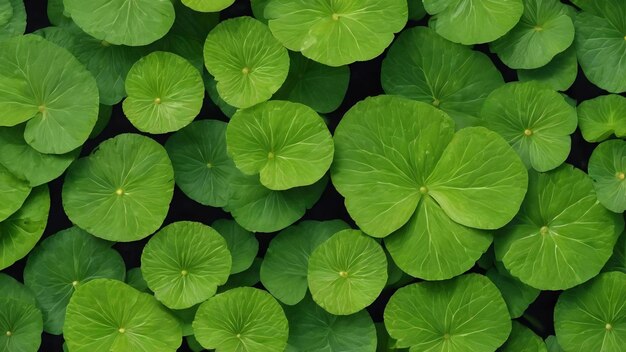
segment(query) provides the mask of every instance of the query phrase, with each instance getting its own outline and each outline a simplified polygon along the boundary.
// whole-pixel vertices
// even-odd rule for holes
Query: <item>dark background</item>
[[[326,115],[332,132],[343,114],[357,102],[369,96],[375,96],[383,93],[380,81],[380,70],[384,54],[374,60],[350,64],[351,78],[346,97],[341,107],[333,113]],[[187,198],[177,187],[164,225],[181,220],[190,220],[209,224],[217,219],[231,217],[220,209],[203,206]],[[559,292],[544,291],[529,308],[521,320],[544,338],[554,333],[552,315]],[[303,219],[320,220],[342,219],[354,225],[343,204],[343,200],[330,183],[319,202],[307,212]],[[49,184],[52,202],[48,224],[43,238],[72,226],[62,208],[61,195],[62,177]],[[124,116],[120,103],[113,108],[113,113],[110,123],[98,137],[87,142],[82,151],[82,156],[89,154],[99,143],[118,134],[128,132],[139,133]],[[590,155],[595,145],[585,142],[578,130],[572,137],[572,148],[567,162],[586,171]],[[27,33],[50,25],[46,15],[46,0],[25,0],[28,19]],[[579,102],[607,93],[590,83],[579,68],[578,78],[566,94]],[[148,238],[140,241],[129,243],[119,243],[114,246],[122,255],[128,268],[139,267],[142,250]],[[221,19],[252,14],[248,0],[237,0],[233,5],[221,13]],[[368,309],[375,321],[382,321],[383,310],[394,290],[385,290],[381,295]],[[518,80],[515,71],[508,68],[494,55],[489,53],[488,45],[477,45],[475,49],[487,53],[501,72],[507,82]],[[202,112],[197,119],[210,119],[229,121],[211,101],[207,94]],[[63,337],[44,334],[41,351],[62,351]],[[12,266],[2,271],[21,281],[26,259],[22,259]],[[259,256],[263,256],[269,242],[273,236],[269,234],[259,234],[260,249]],[[163,144],[170,134],[149,136]],[[409,22],[409,27],[426,24],[426,19],[418,22]],[[472,271],[481,272],[481,268],[475,267]],[[187,347],[183,346],[182,351],[188,351]]]

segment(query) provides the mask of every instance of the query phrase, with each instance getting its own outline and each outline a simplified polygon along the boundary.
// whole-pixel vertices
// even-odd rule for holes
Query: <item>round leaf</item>
[[[491,91],[504,84],[503,78],[486,54],[474,51],[464,46],[447,41],[427,27],[416,27],[404,31],[392,46],[383,62],[381,78],[383,88],[387,94],[398,95],[431,104],[449,114],[455,121],[458,128],[479,124],[479,113],[484,100]]]
[[[624,304],[626,300],[626,274],[619,272],[611,272],[599,275],[591,281],[561,294],[557,303],[554,315],[556,335],[560,346],[566,351],[576,352],[597,351],[622,351],[626,337],[626,308]]]
[[[35,296],[32,291],[20,282],[8,275],[0,272],[0,298],[5,298],[14,299],[22,302],[31,304],[36,305],[36,300]]]
[[[505,35],[491,44],[491,48],[507,66],[516,69],[533,69],[541,67],[547,64],[558,54],[566,50],[572,43],[574,39],[574,25],[567,6],[558,0],[523,0],[524,11],[519,23]]]
[[[109,43],[120,45],[139,46],[150,44],[164,36],[171,28],[175,18],[175,12],[171,0],[94,0],[90,1],[76,0],[64,0],[65,9],[71,16],[73,21],[83,30],[90,35],[98,39],[104,40]]]
[[[72,296],[68,305],[64,330],[64,337],[70,351],[83,352],[138,351],[154,351],[173,352],[177,350],[182,342],[182,335],[181,328],[178,322],[155,298],[148,294],[142,293],[122,282],[108,279],[97,279],[80,286]]]
[[[267,100],[281,87],[289,72],[289,57],[286,50],[272,35],[266,25],[250,17],[238,17],[221,22],[209,33],[204,46],[204,56],[206,68],[217,82],[217,90],[221,98],[228,104],[238,108],[246,108]]]
[[[589,175],[593,180],[593,185],[600,203],[610,210],[617,213],[622,213],[626,211],[626,141],[620,140],[611,140],[602,143],[594,150],[589,161],[588,169]]]
[[[288,49],[301,52],[304,56],[328,66],[342,66],[358,61],[367,61],[379,56],[387,48],[394,38],[394,34],[402,30],[408,20],[408,9],[406,0],[383,0],[339,1],[325,0],[319,1],[297,0],[272,0],[267,5],[264,12],[273,35]]]
[[[47,186],[40,186],[32,190],[19,210],[0,223],[0,270],[10,266],[27,255],[34,247],[41,237],[46,227],[50,205],[50,196]]]
[[[378,297],[387,282],[387,263],[385,254],[382,248],[376,241],[357,230],[342,230],[318,246],[310,255],[308,270],[308,283],[314,301],[331,314],[340,315],[347,315],[355,313],[370,305]]]
[[[519,21],[524,9],[523,0],[476,1],[472,0],[423,0],[426,11],[436,19],[433,26],[437,33],[450,41],[467,45],[491,42],[501,37],[514,27]]]
[[[260,174],[260,182],[266,187],[273,190],[286,190],[291,188],[310,185],[320,180],[329,168],[333,158],[334,147],[332,137],[321,117],[313,110],[305,105],[283,101],[269,101],[244,110],[237,111],[228,125],[226,136],[228,151],[239,170],[248,175]]]
[[[570,88],[576,80],[578,72],[578,63],[574,44],[570,48],[557,55],[547,64],[539,68],[526,70],[517,70],[517,74],[520,81],[525,82],[534,80],[544,84],[555,90],[564,91]]]
[[[376,328],[367,311],[363,310],[353,315],[339,316],[330,314],[316,304],[308,295],[304,300],[292,307],[285,307],[285,313],[289,322],[289,337],[287,351],[333,351],[356,352],[375,352],[377,345]]]
[[[597,97],[583,102],[578,107],[578,113],[580,129],[585,140],[589,142],[600,142],[605,140],[612,135],[622,138],[626,137],[626,98],[614,94]]]
[[[59,177],[79,155],[81,149],[77,149],[68,153],[59,155],[41,153],[34,149],[23,138],[25,125],[23,124],[10,128],[4,127],[0,127],[0,163],[14,175],[19,178],[28,181],[30,187],[34,187],[42,185],[51,181]]]
[[[91,234],[108,240],[125,242],[138,240],[146,237],[158,229],[165,219],[173,193],[174,183],[171,163],[164,148],[150,138],[134,134],[121,134],[100,144],[92,154],[75,162],[67,173],[63,187],[63,207],[71,221]]]
[[[31,192],[31,188],[27,182],[20,179],[15,176],[8,170],[0,164],[0,196],[2,200],[0,204],[0,222],[5,220],[11,215],[20,209],[26,199]]]
[[[225,240],[219,233],[212,228],[200,223],[183,221],[174,223],[165,227],[153,236],[144,248],[141,258],[141,269],[143,276],[149,287],[155,294],[156,298],[170,308],[177,309],[185,309],[202,302],[215,294],[218,286],[226,283],[231,269],[232,259]]]
[[[385,308],[384,317],[385,325],[392,338],[397,339],[397,347],[411,347],[412,351],[436,350],[454,352],[474,352],[493,351],[505,342],[511,330],[511,323],[505,303],[496,287],[486,277],[476,274],[468,274],[450,280],[438,282],[424,282],[408,285],[396,291]]]
[[[284,352],[288,337],[288,322],[280,305],[271,295],[264,291],[258,289],[245,287],[232,289],[216,296],[203,303],[198,310],[193,325],[195,336],[203,347],[220,351],[263,352]]]
[[[308,288],[307,279],[310,255],[319,245],[338,232],[349,228],[348,224],[340,220],[322,221],[305,221],[281,231],[270,243],[262,263],[260,274],[263,285],[275,298],[288,305],[295,305],[304,298]]]
[[[0,298],[0,333],[0,351],[4,352],[21,351],[38,351],[41,343],[41,336],[43,329],[41,312],[33,304],[13,299],[5,298]]]
[[[533,168],[538,171],[546,171],[554,169],[563,163],[569,154],[571,145],[570,135],[576,130],[577,122],[576,109],[567,103],[559,93],[533,82],[525,83],[509,83],[491,93],[484,103],[481,113],[485,126],[501,135],[517,152],[528,168]]]
[[[223,219],[219,219],[214,222],[211,225],[226,241],[230,253],[232,257],[232,265],[230,273],[231,274],[241,273],[251,267],[258,252],[259,248],[259,243],[254,234],[245,230],[239,225],[235,221]]]
[[[528,193],[520,211],[514,220],[495,236],[495,248],[497,259],[503,262],[509,272],[526,284],[542,290],[556,290],[567,289],[582,283],[598,274],[611,255],[613,247],[624,227],[624,223],[620,215],[612,213],[603,207],[598,201],[590,178],[581,171],[569,165],[565,165],[555,170],[541,175],[531,171]]]
[[[141,131],[156,134],[176,131],[188,125],[199,113],[202,106],[204,95],[204,86],[200,72],[185,59],[175,54],[164,52],[154,52],[139,60],[130,70],[126,79],[126,89],[128,97],[123,104],[124,113],[133,125]]]
[[[183,4],[196,11],[205,12],[217,12],[225,9],[233,4],[236,0],[182,0]]]
[[[114,249],[110,248],[112,244],[96,238],[75,226],[47,238],[30,254],[24,272],[24,279],[26,286],[32,290],[37,298],[38,305],[42,310],[44,318],[44,328],[46,332],[57,335],[62,334],[65,318],[66,308],[72,295],[78,286],[97,278],[107,278],[123,280],[125,275],[125,265],[123,259]]]
[[[513,321],[511,333],[507,342],[497,351],[506,352],[548,352],[546,345],[540,337],[536,335],[533,331],[516,321]]]
[[[87,140],[97,120],[98,112],[98,91],[94,78],[68,51],[35,35],[27,35],[3,41],[0,45],[0,84],[8,88],[0,91],[0,126],[11,126],[28,121],[24,133],[25,141],[39,152],[50,154],[63,154],[79,147]]]
[[[226,130],[227,124],[221,121],[211,120],[199,120],[184,128],[169,138],[165,146],[173,165],[176,183],[188,197],[204,205],[218,207],[226,206],[229,198],[230,180],[238,171],[233,162],[228,156],[226,150]]]

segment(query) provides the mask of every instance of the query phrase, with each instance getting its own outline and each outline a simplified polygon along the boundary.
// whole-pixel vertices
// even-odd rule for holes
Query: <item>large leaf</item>
[[[541,291],[523,283],[509,274],[500,262],[496,262],[496,266],[487,270],[486,275],[499,289],[508,307],[509,313],[512,318],[518,318],[522,316],[530,304],[536,300]]]
[[[340,66],[359,61],[367,61],[379,56],[392,41],[395,33],[399,32],[406,24],[408,15],[407,0],[346,0],[342,1],[324,0],[317,1],[301,0],[272,0],[267,4],[264,14],[269,21],[269,26],[274,36],[288,49],[301,52],[306,57],[329,66]]]
[[[136,351],[151,351],[174,352],[179,348],[182,342],[182,335],[181,328],[176,318],[171,315],[155,298],[148,294],[140,292],[122,282],[108,279],[95,279],[79,287],[73,295],[68,305],[64,330],[64,337],[70,351],[83,352]]]
[[[0,298],[0,331],[4,333],[0,333],[0,351],[5,352],[22,351],[27,352],[39,350],[43,328],[41,312],[34,304],[14,299],[6,298]]]
[[[383,62],[381,79],[385,93],[398,95],[431,104],[449,114],[455,121],[458,128],[475,125],[479,122],[478,118],[481,106],[489,93],[504,83],[500,73],[485,54],[471,50],[464,46],[447,41],[428,28],[416,27],[403,32],[392,46]]]
[[[533,69],[541,67],[547,64],[558,54],[566,50],[572,43],[574,39],[574,25],[567,6],[558,0],[524,0],[524,12],[518,24],[504,36],[491,44],[491,50],[498,54],[499,58],[508,66],[515,69]]]
[[[210,224],[225,240],[232,258],[232,264],[230,272],[231,275],[243,272],[251,267],[259,250],[259,243],[255,236],[255,234],[244,229],[233,220],[219,219]]]
[[[574,44],[565,51],[557,55],[547,64],[539,68],[526,70],[517,70],[517,74],[520,81],[524,82],[533,80],[542,83],[555,90],[564,91],[570,88],[576,80],[578,72],[578,63]]]
[[[225,240],[219,233],[212,228],[203,224],[195,222],[182,221],[168,225],[154,235],[145,246],[141,258],[141,271],[150,289],[155,293],[155,297],[169,308],[176,309],[185,309],[202,302],[206,300],[215,294],[218,286],[226,283],[231,270],[232,259]]]
[[[258,289],[245,287],[229,290],[210,299],[201,305],[196,315],[193,325],[195,336],[203,347],[220,351],[261,352],[284,352],[287,343],[289,327],[287,319],[279,303],[268,293]]]
[[[132,66],[126,79],[126,90],[128,97],[123,104],[124,113],[133,125],[140,131],[151,133],[164,133],[176,131],[188,125],[199,113],[202,106],[204,95],[204,86],[200,72],[185,59],[175,54],[158,51],[145,56]]]
[[[50,206],[50,198],[49,191],[47,186],[40,186],[32,190],[22,206],[19,210],[0,223],[0,270],[10,266],[27,255],[34,247],[41,237],[46,227],[47,223]]]
[[[585,140],[589,142],[600,142],[605,140],[612,135],[623,138],[626,137],[626,98],[619,95],[612,94],[597,97],[583,102],[578,106],[578,113],[580,129]]]
[[[426,11],[436,19],[433,25],[438,34],[451,41],[467,45],[491,42],[501,37],[514,27],[519,21],[524,9],[522,0],[486,0],[482,1],[466,0],[423,0]]]
[[[307,279],[310,255],[317,247],[337,232],[350,228],[347,224],[340,220],[322,222],[314,221],[305,221],[281,231],[270,243],[263,260],[260,272],[260,277],[264,287],[277,299],[288,305],[295,305],[304,298],[308,288]]]
[[[485,101],[481,113],[485,126],[501,135],[517,152],[528,168],[532,168],[538,171],[548,171],[557,167],[563,163],[569,155],[571,144],[570,134],[575,131],[577,124],[577,116],[576,109],[569,104],[565,100],[558,92],[534,82],[510,83],[494,91]]]
[[[19,210],[30,193],[31,192],[31,188],[27,182],[18,178],[0,164],[0,196],[2,200],[0,204],[0,222],[4,220],[14,213]]]
[[[3,41],[0,45],[0,85],[4,86],[0,93],[0,126],[13,126],[28,120],[24,133],[25,141],[40,153],[63,154],[79,147],[87,140],[97,120],[98,114],[98,91],[94,78],[68,51],[35,35],[26,35]]]
[[[260,182],[267,188],[278,191],[313,184],[321,179],[326,173],[332,161],[334,150],[332,137],[321,117],[313,110],[305,105],[284,101],[269,101],[235,113],[228,126],[226,133],[228,153],[242,172],[249,175],[260,174]]]
[[[149,44],[163,37],[171,28],[175,18],[174,7],[171,0],[93,0],[89,1],[77,0],[64,0],[65,9],[71,16],[73,21],[88,34],[94,37],[116,45],[140,46]]]
[[[387,263],[385,254],[379,243],[357,230],[342,230],[318,246],[311,254],[309,261],[307,280],[314,301],[331,314],[340,315],[347,315],[355,313],[370,305],[379,296],[387,281]]]
[[[147,237],[161,226],[169,209],[169,204],[173,196],[174,180],[172,165],[164,148],[152,139],[134,134],[121,134],[100,144],[92,154],[75,162],[67,173],[63,187],[63,208],[72,222],[95,236],[114,241],[134,241]]]
[[[626,141],[620,140],[611,140],[602,143],[594,150],[589,161],[588,169],[589,175],[593,180],[594,188],[600,203],[610,210],[617,213],[622,213],[626,211]]]
[[[279,89],[287,77],[289,70],[289,57],[287,51],[272,35],[266,25],[250,17],[239,17],[224,21],[214,28],[209,34],[204,45],[204,55],[206,68],[217,82],[217,90],[221,98],[227,103],[238,108],[246,108],[267,100]]]
[[[582,283],[598,274],[611,255],[613,247],[624,227],[622,216],[606,210],[598,201],[590,177],[569,165],[565,165],[546,174],[531,173],[528,193],[519,213],[514,220],[495,236],[495,247],[497,259],[502,261],[510,273],[526,284],[542,290],[554,290],[567,289]]]
[[[619,272],[611,272],[599,275],[589,282],[561,294],[556,306],[554,315],[556,336],[559,344],[565,351],[572,352],[603,351],[621,351],[626,341],[626,290],[626,274]]]
[[[52,334],[59,335],[63,332],[66,308],[71,296],[79,286],[93,279],[106,278],[124,280],[126,270],[124,262],[120,254],[110,247],[111,243],[96,238],[76,227],[72,227],[47,238],[30,253],[24,272],[24,282],[35,293],[38,304],[43,313],[45,331]]]
[[[396,291],[385,308],[384,317],[385,325],[391,336],[397,340],[397,347],[411,347],[411,351],[481,352],[494,350],[505,342],[511,330],[511,323],[505,303],[496,287],[486,277],[476,274],[467,274],[454,279],[440,282],[425,282],[408,285]]]
[[[182,0],[182,3],[187,6],[196,11],[205,12],[215,12],[220,11],[225,9],[231,5],[236,1],[234,0]]]
[[[28,288],[23,284],[15,279],[13,277],[3,273],[0,273],[0,298],[8,298],[36,305],[36,299],[34,293]]]

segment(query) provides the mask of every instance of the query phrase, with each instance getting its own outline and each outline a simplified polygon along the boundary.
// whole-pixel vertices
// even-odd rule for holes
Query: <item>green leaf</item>
[[[247,108],[267,100],[281,87],[289,72],[289,57],[287,51],[272,35],[266,25],[250,17],[238,17],[221,22],[210,32],[204,45],[204,56],[206,68],[217,82],[217,90],[221,98],[227,103],[238,108]]]
[[[76,161],[68,171],[63,186],[63,208],[72,222],[95,236],[108,240],[126,242],[138,240],[147,237],[159,228],[167,215],[174,188],[174,178],[172,166],[165,149],[152,139],[135,134],[121,134],[100,144],[92,154]]]
[[[626,234],[623,233],[619,238],[613,250],[613,254],[605,266],[603,271],[620,271],[626,273]]]
[[[288,49],[301,52],[304,56],[328,66],[342,66],[358,61],[367,61],[379,56],[392,42],[395,33],[399,32],[405,26],[408,16],[407,0],[380,0],[341,1],[323,0],[319,1],[297,0],[272,0],[266,6],[264,15],[269,21],[269,26],[274,36]]]
[[[524,9],[522,0],[475,1],[471,0],[423,0],[426,11],[436,19],[433,26],[437,33],[450,41],[467,45],[491,42],[501,37],[511,30],[519,21]]]
[[[564,352],[563,350],[558,343],[557,339],[554,335],[550,335],[552,336],[548,336],[545,340],[545,343],[547,347],[548,352]]]
[[[207,73],[204,76],[205,86],[208,94],[211,100],[215,106],[217,106],[222,113],[230,119],[238,109],[230,105],[223,100],[220,96],[217,90],[217,83],[214,77]]]
[[[234,274],[242,272],[251,267],[258,252],[259,248],[259,244],[254,234],[244,229],[235,222],[235,221],[223,219],[219,219],[210,224],[226,241],[228,249],[232,257],[232,265],[230,274]]]
[[[236,0],[182,0],[182,3],[187,6],[196,11],[205,12],[217,12],[225,9],[233,4]]]
[[[104,105],[100,105],[99,110],[98,119],[88,139],[94,139],[106,128],[110,121],[112,113],[112,106]]]
[[[399,95],[430,104],[444,111],[454,119],[458,128],[479,124],[479,112],[487,95],[504,83],[502,76],[487,56],[464,46],[447,41],[427,27],[416,27],[404,31],[392,46],[383,62],[381,78],[383,88],[387,94]]]
[[[549,171],[562,164],[570,153],[571,141],[570,135],[576,130],[577,122],[577,116],[576,109],[567,103],[559,93],[534,82],[525,83],[509,83],[490,94],[483,106],[481,113],[485,126],[498,133],[513,147],[527,167],[540,171]]]
[[[356,352],[376,352],[377,343],[376,330],[373,322],[366,309],[348,316],[338,316],[330,314],[316,304],[308,295],[304,300],[292,307],[285,307],[285,313],[289,322],[289,336],[287,352],[304,351],[333,351]]]
[[[151,51],[162,51],[175,54],[183,58],[196,69],[200,74],[202,76],[204,72],[203,40],[174,33],[170,31],[167,35],[151,45]],[[174,82],[177,78],[173,77]],[[204,90],[204,85],[202,85],[202,86]]]
[[[497,259],[503,262],[508,271],[527,285],[544,290],[559,290],[571,288],[584,282],[597,275],[611,255],[613,247],[624,227],[624,223],[620,215],[610,212],[599,203],[593,188],[591,178],[578,169],[566,164],[552,172],[541,174],[531,171],[528,193],[520,211],[514,220],[495,236],[495,248]]]
[[[3,333],[0,336],[0,351],[4,352],[23,351],[38,351],[41,344],[41,335],[43,330],[41,313],[34,304],[8,298],[0,298],[0,329]]]
[[[268,293],[258,289],[245,287],[229,290],[210,299],[200,306],[193,324],[195,336],[203,347],[220,351],[263,352],[284,352],[287,343],[289,327],[287,319],[279,303]]]
[[[98,112],[98,92],[94,78],[68,51],[35,35],[26,35],[3,41],[0,45],[0,84],[7,88],[0,91],[0,113],[3,117],[0,121],[1,126],[13,126],[28,120],[24,133],[24,137],[28,144],[41,153],[54,154],[64,154],[81,146],[88,138],[97,120]]]
[[[517,321],[513,321],[511,333],[507,342],[497,351],[506,352],[548,352],[547,348],[542,339],[531,330]]]
[[[385,325],[392,338],[397,339],[397,347],[411,347],[411,351],[427,351],[474,352],[493,351],[505,342],[511,330],[511,323],[505,303],[496,287],[486,277],[476,274],[468,274],[450,280],[438,282],[424,282],[408,285],[396,291],[385,308],[384,317]]]
[[[578,63],[574,44],[563,52],[558,54],[547,64],[539,68],[527,70],[522,69],[517,71],[518,79],[523,82],[532,81],[537,81],[555,90],[562,91],[568,90],[576,80],[578,72]]]
[[[558,54],[566,50],[573,43],[575,30],[572,20],[569,15],[568,6],[557,0],[523,0],[524,11],[519,23],[505,35],[491,44],[490,49],[508,66],[515,69],[535,69],[546,65]]]
[[[168,225],[155,234],[148,242],[144,248],[141,258],[141,269],[143,276],[149,287],[155,294],[156,298],[168,307],[174,309],[185,309],[202,302],[206,300],[215,294],[218,286],[226,283],[231,270],[232,260],[227,244],[223,237],[211,227],[195,222],[182,221]]]
[[[575,21],[576,34],[575,43],[578,59],[583,71],[590,82],[603,89],[613,93],[618,93],[626,91],[626,44],[624,36],[626,32],[626,3],[619,0],[603,0],[587,4],[585,10],[577,15]]]
[[[152,293],[144,279],[140,267],[136,267],[128,270],[126,274],[126,283],[137,290],[141,292],[148,293]]]
[[[305,221],[281,231],[270,243],[262,263],[260,273],[263,286],[278,300],[287,305],[295,305],[303,299],[308,289],[307,279],[310,255],[317,247],[339,231],[348,229],[349,225],[340,220],[322,221]]]
[[[220,19],[219,13],[206,13],[195,11],[185,5],[180,1],[174,1],[174,5],[176,14],[176,19],[169,33],[174,34],[188,38],[192,38],[196,40],[204,41],[211,30],[218,24]]]
[[[326,173],[332,162],[334,149],[332,137],[322,118],[313,110],[305,105],[284,101],[269,101],[244,110],[237,111],[228,125],[226,136],[228,154],[232,157],[239,170],[248,175],[260,174],[260,182],[267,188],[278,191],[303,186],[307,186],[319,181]]]
[[[425,17],[427,13],[424,7],[422,0],[408,0],[408,9],[409,13],[408,14],[409,20],[418,21]]]
[[[36,299],[34,293],[27,287],[12,277],[4,273],[0,273],[0,298],[4,298],[13,299],[22,302],[31,304],[36,306]]]
[[[201,110],[204,96],[204,86],[200,72],[185,59],[175,54],[159,51],[147,55],[133,65],[126,79],[126,89],[128,97],[123,104],[124,113],[133,125],[140,131],[156,134],[176,131],[190,124]]]
[[[47,0],[47,14],[48,18],[52,25],[57,26],[69,26],[74,22],[66,15],[63,0]]]
[[[540,294],[540,290],[534,288],[523,283],[509,274],[500,262],[496,262],[496,266],[487,270],[486,275],[499,289],[507,305],[511,318],[518,318],[522,316],[529,305],[535,301]]]
[[[149,44],[163,37],[171,28],[175,18],[175,11],[171,0],[93,0],[88,2],[81,0],[64,0],[65,9],[71,16],[74,22],[85,32],[94,37],[116,45],[140,46]]]
[[[578,106],[578,113],[580,129],[585,140],[589,142],[601,142],[607,139],[612,135],[622,138],[626,137],[626,98],[612,94],[600,96],[583,102]]]
[[[599,275],[591,281],[561,294],[556,305],[554,316],[556,336],[562,349],[569,352],[604,351],[620,351],[623,347],[626,340],[626,309],[624,303],[626,299],[626,274],[619,272],[611,272]]]
[[[26,12],[23,0],[8,0],[11,5],[12,9],[12,14],[9,20],[3,24],[0,24],[0,41],[11,37],[19,36],[25,33],[26,27]]]
[[[10,1],[8,0],[0,0],[0,26],[4,26],[5,24],[9,22],[13,15],[13,7]]]
[[[108,279],[97,279],[80,286],[72,296],[68,305],[64,330],[64,337],[70,351],[83,352],[138,351],[153,351],[174,352],[182,345],[182,335],[181,328],[176,318],[171,315],[155,298],[148,294],[140,292],[122,282]]]
[[[9,128],[5,127],[0,127],[0,163],[14,175],[19,178],[27,181],[31,187],[39,186],[49,182],[59,177],[78,156],[80,152],[80,148],[65,154],[44,154],[39,152],[30,146],[24,139],[24,133],[25,123],[17,126]]]
[[[0,222],[3,221],[20,209],[26,199],[31,192],[31,188],[27,182],[18,178],[0,164],[0,194],[2,201],[0,204]]]
[[[346,94],[350,79],[350,70],[348,66],[332,67],[323,65],[305,57],[299,53],[290,52],[290,64],[289,73],[286,80],[273,97],[274,100],[288,100],[292,102],[300,103],[308,106],[320,113],[329,113],[335,111],[341,104]]]
[[[610,140],[600,144],[593,152],[589,160],[588,171],[589,175],[593,180],[593,185],[600,203],[608,209],[617,213],[622,213],[626,211],[626,141],[620,140]]]
[[[262,260],[261,258],[255,258],[252,264],[249,268],[242,272],[235,274],[230,275],[227,282],[223,285],[218,288],[218,293],[221,293],[230,290],[234,288],[243,287],[252,287],[256,285],[260,282],[260,271]]]
[[[267,24],[267,20],[264,15],[265,9],[267,5],[271,0],[250,0],[251,8],[253,14],[256,19],[266,24]]]
[[[0,223],[0,270],[5,269],[24,257],[32,250],[41,237],[46,227],[50,205],[50,197],[48,187],[44,185],[33,189],[19,210]]]
[[[193,329],[192,324],[196,314],[199,307],[199,304],[185,309],[177,310],[170,309],[170,311],[178,320],[182,328],[182,336],[193,336]]]
[[[239,173],[230,180],[231,193],[228,204],[225,210],[230,212],[237,222],[245,229],[252,232],[273,232],[282,230],[300,219],[304,214],[306,210],[311,208],[317,201],[325,190],[328,179],[324,177],[314,184],[310,186],[294,188],[282,191],[273,191],[263,186],[260,182],[258,176],[247,176]]]
[[[229,198],[230,180],[238,172],[232,160],[228,157],[226,149],[226,123],[215,120],[200,120],[192,123],[169,138],[165,146],[173,165],[176,183],[188,197],[204,205],[218,207],[226,206]]]
[[[307,278],[309,287],[314,301],[329,313],[336,315],[348,315],[358,312],[370,305],[379,296],[387,281],[387,263],[385,254],[380,244],[360,231],[347,229],[338,232],[317,247],[310,255]]]
[[[125,276],[125,264],[120,254],[110,247],[111,243],[96,238],[75,226],[47,238],[37,247],[30,254],[24,270],[24,279],[26,286],[32,290],[37,298],[38,306],[42,311],[44,319],[44,330],[49,333],[57,335],[62,334],[67,304],[77,287],[91,280],[98,278],[106,278],[123,280]]]

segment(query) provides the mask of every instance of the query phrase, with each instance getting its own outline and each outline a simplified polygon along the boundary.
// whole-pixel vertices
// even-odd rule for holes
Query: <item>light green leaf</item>
[[[226,241],[228,249],[232,257],[232,265],[230,274],[236,274],[244,271],[251,267],[255,259],[259,249],[259,243],[254,234],[244,229],[233,220],[219,219],[210,224]]]
[[[0,329],[3,333],[0,336],[0,352],[25,351],[38,351],[41,344],[41,337],[43,330],[41,313],[34,304],[8,298],[0,298]]]
[[[79,287],[73,295],[67,308],[66,320],[64,328],[64,337],[70,351],[81,352],[138,351],[151,351],[174,352],[182,345],[182,335],[181,328],[176,318],[171,315],[155,298],[148,294],[140,292],[122,282],[108,279],[95,279]]]
[[[547,348],[542,339],[531,330],[517,321],[512,321],[512,330],[508,340],[498,351],[505,352],[548,352]]]
[[[585,140],[589,142],[601,142],[607,139],[612,135],[622,138],[626,137],[626,98],[619,95],[612,94],[597,97],[583,102],[578,106],[578,113],[580,129]]]
[[[534,288],[523,283],[509,274],[500,262],[496,262],[496,266],[487,270],[486,275],[499,289],[507,305],[511,318],[518,318],[522,316],[530,304],[539,296],[540,290]]]
[[[218,288],[218,293],[221,293],[230,290],[234,288],[243,287],[252,287],[256,285],[260,282],[260,271],[262,260],[261,258],[254,258],[252,265],[244,271],[239,273],[230,275],[227,282],[223,285]]]
[[[299,0],[272,0],[266,6],[264,15],[269,21],[269,26],[274,36],[288,49],[301,52],[304,56],[328,66],[341,66],[358,61],[367,61],[379,56],[387,48],[394,38],[394,34],[400,31],[405,26],[408,16],[407,0],[346,0],[342,1],[324,0],[319,1]]]
[[[104,239],[123,242],[134,241],[147,237],[159,228],[165,219],[173,193],[174,185],[172,165],[164,148],[152,139],[135,134],[121,134],[100,144],[92,154],[76,161],[68,171],[63,186],[63,208],[71,221],[91,234]]]
[[[307,278],[309,287],[314,301],[329,313],[336,315],[348,315],[358,312],[370,305],[379,296],[387,281],[387,263],[385,254],[381,246],[376,241],[357,230],[342,230],[318,246],[310,255]]]
[[[545,343],[549,352],[564,352],[558,343],[557,339],[554,335],[550,335],[545,339]]]
[[[96,238],[76,227],[72,227],[47,238],[37,247],[30,254],[24,270],[24,279],[26,286],[30,288],[37,297],[38,307],[42,309],[44,320],[44,328],[46,332],[57,335],[62,334],[65,318],[66,308],[74,291],[81,285],[96,278],[106,278],[123,280],[125,276],[125,264],[120,254],[111,248],[111,243]]]
[[[0,26],[3,26],[9,22],[9,21],[13,16],[13,7],[10,1],[8,0],[0,0]]]
[[[196,11],[205,12],[217,12],[225,9],[233,4],[236,0],[182,0],[183,4]]]
[[[3,24],[0,24],[0,40],[6,39],[12,37],[19,36],[25,33],[26,27],[26,12],[23,0],[8,0],[11,5],[12,9],[12,14],[9,20]]]
[[[540,171],[549,171],[564,163],[570,152],[571,142],[570,135],[576,130],[577,122],[577,116],[576,109],[566,102],[564,98],[557,92],[534,82],[518,83],[509,83],[491,93],[482,107],[481,115],[486,127],[498,133],[513,147],[527,167]]]
[[[423,0],[426,11],[436,19],[433,26],[437,33],[450,41],[467,45],[491,42],[501,37],[514,27],[519,21],[524,9],[522,0],[487,0],[483,1],[465,0]]]
[[[534,80],[546,85],[554,90],[565,91],[571,87],[577,78],[578,70],[578,63],[574,44],[565,51],[556,55],[549,63],[539,68],[527,70],[517,70],[517,74],[520,81],[525,82]]]
[[[141,292],[148,293],[152,294],[152,291],[148,287],[147,283],[145,281],[141,272],[141,267],[137,267],[128,270],[126,274],[126,278],[125,282],[132,287]]]
[[[65,9],[71,16],[74,22],[85,32],[94,37],[116,45],[140,46],[149,44],[163,37],[171,28],[175,18],[175,11],[171,0],[93,0],[89,1],[77,0],[64,0]]]
[[[617,242],[613,250],[613,254],[603,269],[603,271],[620,271],[626,273],[626,233],[622,233]]]
[[[204,56],[206,68],[217,82],[217,90],[221,98],[228,104],[238,108],[247,108],[269,99],[281,86],[289,73],[289,57],[286,50],[272,35],[266,25],[250,17],[238,17],[221,22],[210,32],[204,45]]]
[[[603,206],[612,211],[618,213],[622,213],[626,211],[626,141],[620,140],[610,140],[600,144],[593,152],[589,160],[588,169],[589,176],[593,179],[593,183],[598,199]]]
[[[0,222],[5,220],[11,215],[20,209],[26,199],[31,192],[31,188],[27,182],[18,178],[0,164],[0,198],[2,201],[0,204]]]
[[[329,168],[332,161],[334,149],[332,137],[322,118],[313,110],[305,105],[284,101],[269,101],[244,110],[237,111],[228,125],[226,136],[228,154],[232,157],[239,170],[248,175],[260,174],[260,182],[267,188],[278,191],[313,184],[321,179]]]
[[[4,273],[0,273],[0,298],[5,298],[14,299],[22,302],[31,304],[36,305],[36,299],[34,293],[27,287],[23,284],[12,277]]]
[[[398,95],[431,104],[449,114],[455,121],[458,129],[479,124],[479,113],[484,100],[491,91],[504,84],[501,74],[486,55],[463,46],[447,41],[427,27],[416,27],[404,31],[392,46],[383,62],[381,78],[385,93]]]
[[[584,282],[598,274],[611,255],[613,247],[624,227],[624,222],[620,215],[610,212],[600,204],[593,189],[591,178],[578,169],[567,164],[546,174],[530,173],[529,190],[520,212],[515,219],[495,236],[495,248],[497,259],[503,262],[508,271],[527,285],[544,290],[559,290],[571,288]]]

